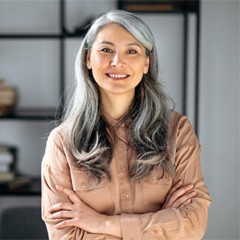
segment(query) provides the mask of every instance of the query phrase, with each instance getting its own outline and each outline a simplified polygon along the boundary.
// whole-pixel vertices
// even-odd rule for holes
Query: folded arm
[[[174,180],[176,182],[181,180],[184,185],[193,184],[196,195],[192,198],[191,202],[178,208],[172,207],[155,212],[138,215],[139,214],[122,214],[120,219],[123,239],[127,239],[127,238],[147,240],[156,239],[195,239],[193,240],[202,239],[207,228],[208,218],[208,209],[211,201],[208,190],[204,182],[202,171],[200,156],[200,146],[191,124],[186,117],[181,117],[181,118],[176,125],[172,126],[175,142],[172,152],[171,159],[175,166],[176,172]]]
[[[99,213],[93,209],[83,202],[73,190],[62,186],[56,186],[56,188],[60,193],[68,198],[72,203],[60,202],[51,206],[48,210],[49,214],[47,219],[57,219],[61,221],[54,226],[58,229],[73,227],[77,227],[91,233],[100,234],[105,234],[117,237],[122,238],[121,224],[119,215],[109,216]],[[170,190],[162,209],[165,209],[173,207],[177,208],[185,206],[191,202],[192,197],[194,197],[196,193],[192,191],[193,185],[182,186],[182,182],[178,181]]]
[[[207,225],[208,209],[210,202],[210,198],[202,176],[200,157],[200,147],[192,133],[189,141],[185,135],[186,141],[181,146],[177,146],[176,153],[174,157],[176,170],[175,182],[179,183],[180,179],[185,187],[191,184],[194,190],[189,189],[184,192],[180,193],[177,189],[182,189],[181,187],[176,189],[172,187],[161,209],[156,212],[141,214],[122,214],[115,216],[105,216],[96,212],[92,214],[92,218],[91,222],[94,226],[89,228],[90,224],[83,225],[86,223],[81,218],[76,221],[68,222],[73,216],[66,215],[62,216],[56,215],[49,218],[50,215],[59,212],[66,211],[74,202],[72,198],[56,187],[56,185],[63,186],[71,190],[74,195],[68,163],[65,161],[61,161],[65,158],[60,141],[57,143],[51,140],[47,143],[46,153],[43,160],[42,167],[42,215],[48,229],[49,239],[104,239],[128,239],[130,238],[138,240],[165,239],[201,239],[205,232]],[[51,207],[60,203],[66,203],[65,207],[61,206],[51,210]],[[51,166],[52,161],[59,163],[59,166]],[[94,209],[85,208],[90,212]],[[65,223],[67,218],[68,224]]]

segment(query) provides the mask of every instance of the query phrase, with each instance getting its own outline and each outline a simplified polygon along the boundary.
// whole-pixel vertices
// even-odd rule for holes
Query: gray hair
[[[159,165],[171,172],[173,168],[167,156],[167,149],[166,144],[168,137],[168,132],[167,128],[170,112],[169,98],[162,89],[162,87],[158,81],[158,62],[155,41],[152,33],[148,26],[138,17],[132,13],[120,10],[112,10],[95,20],[82,41],[81,45],[76,58],[75,67],[75,73],[76,85],[74,93],[71,99],[66,106],[63,120],[67,130],[69,147],[79,166],[83,167],[96,177],[100,181],[102,177],[107,176],[110,178],[109,165],[111,161],[113,148],[110,137],[108,135],[106,129],[108,125],[101,113],[101,101],[99,89],[93,78],[91,71],[87,67],[86,56],[88,51],[90,51],[98,33],[105,26],[111,23],[115,23],[120,25],[133,35],[145,48],[146,55],[149,56],[150,61],[148,74],[144,74],[142,81],[136,88],[134,101],[131,109],[127,115],[122,119],[121,123],[131,119],[131,123],[129,127],[129,132],[132,143],[137,152],[136,159],[133,159],[131,167],[131,176],[133,180],[142,178],[148,174],[155,165]]]

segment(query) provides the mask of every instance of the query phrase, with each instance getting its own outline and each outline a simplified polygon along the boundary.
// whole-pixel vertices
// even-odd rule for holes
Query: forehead
[[[107,40],[110,41],[121,41],[121,42],[125,41],[134,42],[138,42],[134,36],[123,27],[120,25],[115,23],[111,23],[106,25],[102,28],[101,29],[96,36],[95,41],[95,42],[99,42]]]

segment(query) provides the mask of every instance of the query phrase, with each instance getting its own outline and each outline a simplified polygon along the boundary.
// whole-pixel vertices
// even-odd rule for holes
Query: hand
[[[63,194],[67,196],[71,201],[71,203],[67,202],[61,202],[54,205],[47,210],[51,214],[47,217],[50,219],[58,219],[62,220],[54,227],[59,228],[71,227],[75,226],[92,233],[101,233],[101,229],[105,220],[106,216],[97,212],[88,206],[82,201],[79,198],[73,190],[60,186],[56,186],[57,190],[58,190]]]
[[[187,184],[189,185],[182,186],[183,184],[181,180],[174,185],[172,187],[168,193],[168,194],[164,203],[161,208],[161,210],[169,208],[177,208],[185,206],[191,203],[192,199],[196,194],[196,193],[193,189],[194,186],[191,184]]]

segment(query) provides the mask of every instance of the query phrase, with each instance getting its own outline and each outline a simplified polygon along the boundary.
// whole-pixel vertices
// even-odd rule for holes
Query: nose
[[[113,56],[112,60],[111,58],[111,66],[116,67],[122,67],[124,65],[124,61],[123,57],[120,53],[115,53]]]

